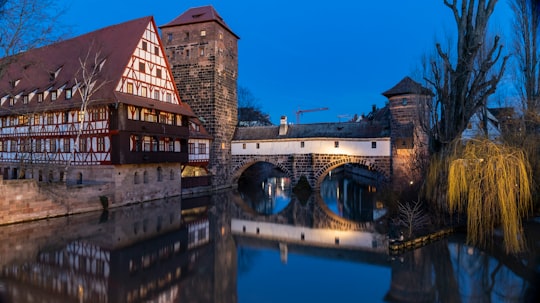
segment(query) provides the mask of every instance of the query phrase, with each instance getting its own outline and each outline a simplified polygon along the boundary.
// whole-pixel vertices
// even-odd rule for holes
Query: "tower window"
[[[201,47],[200,46],[199,51],[201,57],[204,56],[205,53],[204,48],[205,47]]]
[[[374,141],[372,142],[371,143],[371,148],[373,149],[377,148],[377,143],[378,142]]]
[[[335,141],[334,143],[334,147],[337,148],[339,148],[339,141]]]
[[[300,147],[303,148],[305,147],[305,142],[303,141],[300,142]]]
[[[401,103],[403,104],[401,105],[407,105],[408,101],[408,99],[407,98],[403,98]]]
[[[173,34],[172,33],[168,33],[167,36],[167,40],[168,42],[172,42],[173,38]]]
[[[206,35],[206,30],[201,30],[200,32],[200,36],[203,37],[207,36]]]
[[[260,143],[256,143],[256,148],[259,149],[260,147]]]

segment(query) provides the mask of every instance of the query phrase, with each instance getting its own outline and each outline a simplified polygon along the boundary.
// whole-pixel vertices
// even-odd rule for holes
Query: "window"
[[[67,101],[68,100],[72,98],[72,89],[70,88],[68,89],[66,89],[65,93],[65,97]]]
[[[185,38],[184,36],[185,40],[189,39],[190,35],[189,32],[185,32]]]
[[[43,93],[38,93],[37,96],[37,100],[38,102],[42,102],[43,100]]]
[[[138,173],[136,171],[134,174],[134,184],[139,184],[140,182],[140,178]]]
[[[201,154],[206,154],[206,144],[204,143],[199,143],[199,149],[198,153]]]
[[[54,117],[53,113],[48,113],[46,114],[47,124],[51,125],[54,124]]]
[[[139,71],[143,73],[147,72],[145,70],[145,63],[143,62],[139,62]]]
[[[205,52],[204,47],[200,47],[199,50],[200,55],[202,58],[205,54]]]
[[[188,143],[188,146],[189,154],[195,154],[195,144],[193,143]]]
[[[157,170],[157,181],[159,182],[163,181],[163,172],[161,167],[158,167]]]
[[[303,148],[305,147],[305,142],[303,141],[300,142],[300,147]]]
[[[63,152],[67,153],[70,152],[70,140],[69,138],[65,138],[63,144]]]
[[[188,59],[190,55],[190,51],[188,50],[186,50],[186,56]]]
[[[337,148],[339,148],[339,141],[335,141],[334,143],[334,147]]]
[[[147,51],[147,42],[146,41],[142,41],[142,49],[145,51]]]
[[[143,176],[143,183],[146,183],[144,184],[148,183],[148,172],[146,171],[144,171]],[[143,226],[143,230],[145,230],[145,229]],[[147,225],[144,224],[143,222],[144,226],[145,226]]]
[[[104,152],[105,150],[105,141],[103,137],[99,137],[98,139],[97,137],[97,151],[100,152]]]
[[[87,152],[87,139],[85,138],[80,138],[79,143],[79,152]]]
[[[162,78],[162,70],[159,68],[157,68],[156,71],[156,77],[158,78]]]
[[[200,36],[203,37],[207,36],[206,35],[206,30],[201,30],[200,32]]]
[[[243,149],[246,149],[246,143],[243,143],[242,146]]]
[[[52,153],[56,152],[56,139],[49,139],[49,152],[53,152]]]
[[[256,148],[259,149],[260,147],[260,143],[256,143]]]
[[[157,91],[154,91],[154,99],[159,100],[160,100],[160,95],[159,91],[155,90]]]
[[[39,153],[42,152],[42,139],[36,139],[35,144],[35,152]]]
[[[16,152],[17,150],[17,141],[15,140],[10,140],[10,152]]]
[[[408,99],[406,98],[402,98],[402,103],[401,101],[402,105],[407,105],[408,101]]]
[[[168,103],[172,103],[172,95],[171,93],[167,93],[166,96],[166,100]]]
[[[29,99],[28,95],[23,95],[23,104],[28,104]]]
[[[219,32],[219,39],[222,40],[223,38],[223,33],[221,32]]]
[[[170,152],[174,152],[174,140],[170,139],[168,142],[168,151]]]
[[[377,143],[378,142],[374,141],[372,142],[371,143],[371,148],[373,149],[377,148]]]
[[[40,123],[40,115],[38,114],[34,114],[33,120],[33,124],[35,125],[39,125]]]
[[[57,91],[55,90],[51,92],[51,101],[53,101],[57,100]]]
[[[10,107],[14,106],[15,102],[15,99],[13,97],[9,97],[9,105]]]
[[[173,34],[172,33],[168,33],[167,36],[167,40],[168,42],[172,42],[173,38]]]
[[[146,97],[148,97],[147,88],[148,87],[142,86],[141,89],[141,96]]]
[[[159,47],[155,46],[154,47],[154,53],[155,55],[159,55]]]
[[[133,94],[133,83],[127,83],[127,93],[132,94]]]

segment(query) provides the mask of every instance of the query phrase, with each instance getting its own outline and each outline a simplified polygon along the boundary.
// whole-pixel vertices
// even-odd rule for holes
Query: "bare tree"
[[[249,89],[243,86],[238,86],[238,121],[240,126],[249,126],[253,125],[262,126],[267,126],[272,125],[269,115],[265,113],[263,113],[257,99]]]
[[[398,202],[398,210],[399,212],[397,220],[397,225],[407,228],[407,238],[411,238],[415,232],[429,224],[429,217],[423,212],[422,204],[419,200],[405,203],[401,202]]]
[[[94,94],[109,82],[101,77],[101,71],[104,64],[106,64],[106,59],[102,56],[100,51],[94,51],[94,47],[91,46],[86,54],[84,58],[79,58],[80,68],[74,76],[76,85],[76,91],[79,95],[81,99],[81,103],[79,111],[77,133],[65,170],[65,176],[67,176],[67,171],[75,157],[76,153],[79,149],[80,138],[85,128],[86,119],[88,106],[92,103]]]
[[[435,98],[430,110],[432,117],[432,149],[436,152],[444,150],[445,146],[460,136],[463,131],[467,126],[470,119],[479,109],[486,106],[488,97],[494,93],[503,74],[508,56],[502,56],[502,48],[499,37],[495,36],[491,42],[486,39],[487,26],[490,17],[494,10],[497,0],[444,0],[444,4],[452,11],[457,27],[457,43],[454,57],[450,50],[444,50],[440,43],[436,44],[437,57],[430,60],[430,67],[431,75],[424,77],[435,93]],[[496,70],[498,62],[501,66]]]

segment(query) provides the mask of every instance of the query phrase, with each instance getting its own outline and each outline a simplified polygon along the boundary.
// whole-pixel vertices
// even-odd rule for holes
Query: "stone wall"
[[[235,184],[244,171],[256,162],[267,162],[273,164],[287,174],[291,179],[293,186],[297,183],[302,176],[306,177],[312,188],[317,188],[329,171],[339,166],[349,163],[361,164],[371,170],[378,171],[381,182],[386,182],[390,180],[391,172],[391,158],[382,156],[359,156],[337,155],[315,154],[295,154],[293,155],[236,155],[232,157],[232,179]]]
[[[208,168],[213,177],[212,186],[220,188],[231,186],[230,179],[231,142],[237,122],[237,76],[238,72],[237,53],[237,37],[218,23],[213,21],[162,28],[162,40],[164,41],[166,54],[182,101],[189,104],[197,116],[201,118],[204,127],[213,137],[210,149],[210,160]],[[201,30],[205,33],[203,37]]]

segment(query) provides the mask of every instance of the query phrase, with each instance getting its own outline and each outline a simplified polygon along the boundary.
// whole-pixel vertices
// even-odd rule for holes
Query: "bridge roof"
[[[286,135],[279,135],[279,126],[247,127],[238,127],[232,140],[259,140],[282,139],[311,138],[378,138],[390,136],[390,129],[386,123],[379,123],[374,121],[371,123],[345,122],[331,123],[299,124],[289,125]]]

